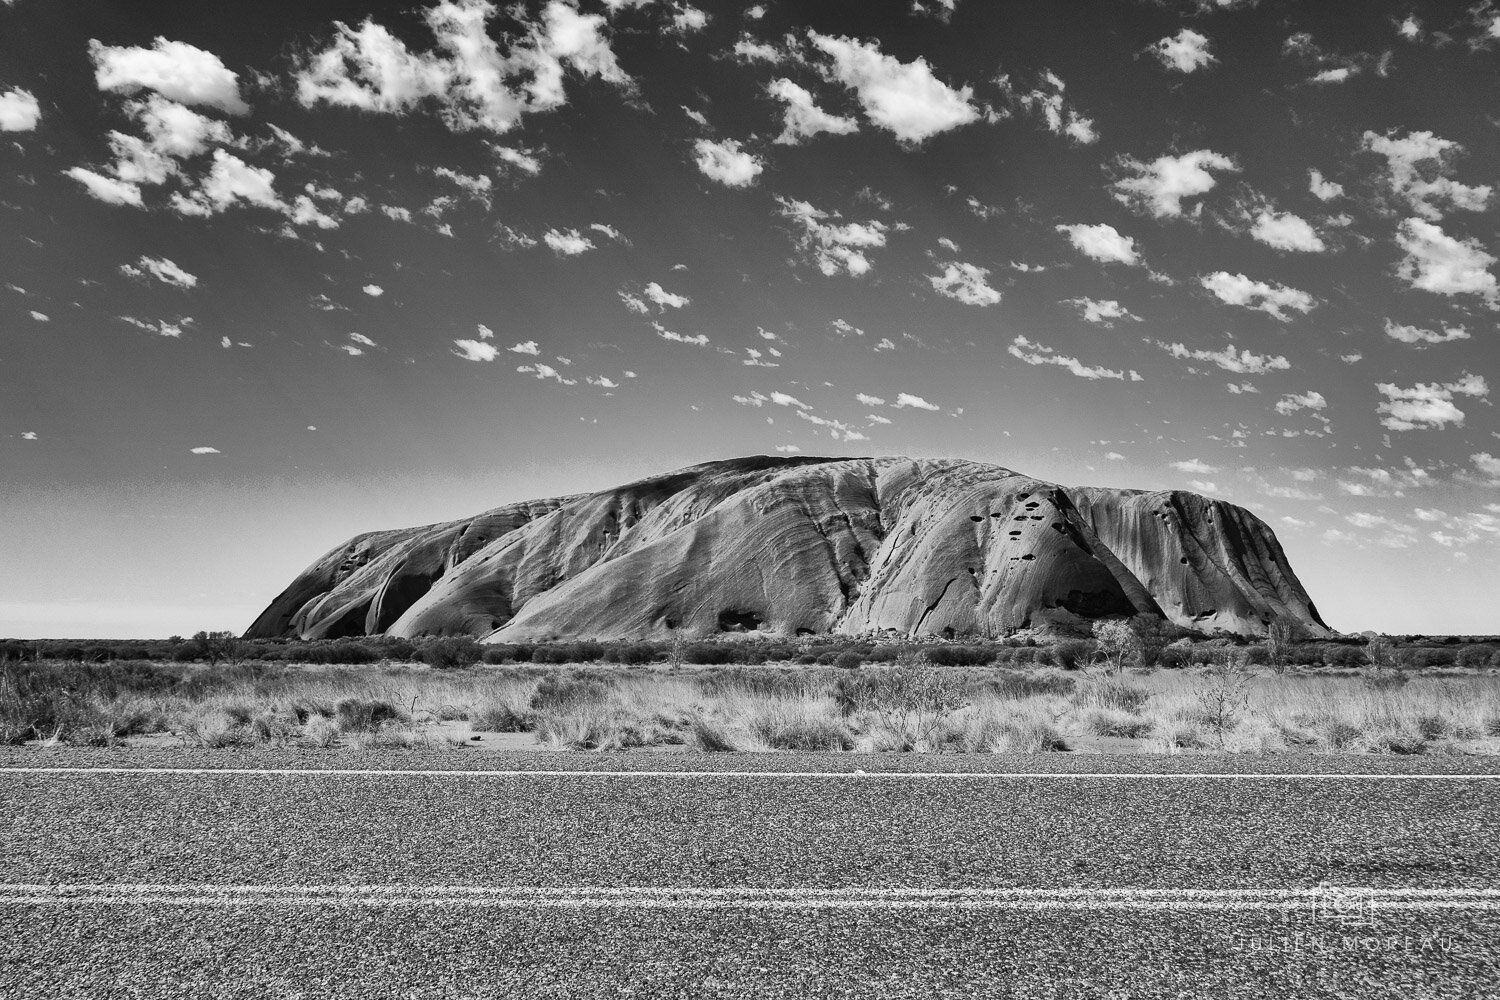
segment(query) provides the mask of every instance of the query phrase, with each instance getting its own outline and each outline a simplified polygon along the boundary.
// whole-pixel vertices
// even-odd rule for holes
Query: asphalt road
[[[0,753],[0,997],[834,997],[1500,997],[1500,767],[1475,759],[1102,757],[954,758],[746,755],[143,753]]]

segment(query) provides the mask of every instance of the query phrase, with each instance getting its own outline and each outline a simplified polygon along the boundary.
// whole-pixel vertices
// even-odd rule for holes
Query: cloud
[[[1018,106],[1033,114],[1041,114],[1050,132],[1056,135],[1065,135],[1080,145],[1090,145],[1099,139],[1093,120],[1082,115],[1074,108],[1069,106],[1064,99],[1065,83],[1051,71],[1044,71],[1037,87],[1029,92],[1022,92],[1011,84],[1008,75],[995,80],[1003,93]]]
[[[931,403],[920,396],[904,392],[899,393],[895,402],[891,404],[893,408],[901,409],[906,408],[913,408],[931,411],[936,411],[940,409],[939,405]]]
[[[803,450],[799,446],[792,444],[782,444],[774,446],[776,451],[789,454],[801,452]]]
[[[675,9],[672,16],[673,27],[676,33],[684,35],[704,29],[710,19],[708,14],[699,9],[687,4],[678,4]]]
[[[565,377],[556,369],[548,364],[540,362],[517,366],[516,370],[518,373],[529,374],[540,380],[552,380],[563,386],[572,386],[577,384],[577,380]]]
[[[29,314],[34,321],[43,323],[50,322],[50,316],[37,310],[30,310]]]
[[[574,256],[595,249],[595,244],[576,229],[570,229],[562,231],[555,229],[549,229],[543,236],[543,240],[558,256]]]
[[[1482,452],[1470,455],[1470,460],[1478,471],[1489,480],[1492,485],[1500,485],[1500,459],[1487,452]]]
[[[809,30],[809,37],[815,47],[830,57],[831,65],[824,70],[826,76],[854,90],[867,116],[874,124],[891,132],[904,143],[919,144],[935,135],[971,123],[979,118],[979,110],[970,103],[973,88],[952,89],[937,79],[928,63],[921,56],[907,64],[880,52],[878,45],[866,44],[847,37],[823,35]]]
[[[700,334],[688,336],[680,334],[665,327],[661,323],[653,322],[652,326],[661,338],[669,341],[697,346],[705,346],[709,343],[709,339],[706,335]]]
[[[452,353],[467,361],[488,362],[494,361],[500,352],[494,345],[483,340],[458,339],[453,342],[456,348]]]
[[[1200,284],[1224,303],[1264,312],[1283,322],[1290,321],[1286,310],[1291,309],[1305,314],[1316,306],[1317,300],[1307,293],[1282,285],[1274,285],[1250,279],[1242,274],[1231,275],[1223,271],[1200,277]]]
[[[95,81],[99,90],[133,94],[143,89],[151,90],[181,104],[211,106],[233,115],[246,114],[250,109],[240,96],[237,74],[229,70],[216,55],[188,44],[157,37],[152,48],[107,46],[92,38],[89,43],[89,53],[95,67]]]
[[[585,382],[591,385],[606,389],[611,389],[618,388],[620,384],[607,376],[586,376]]]
[[[218,454],[222,453],[216,448],[207,446],[191,447],[190,452],[196,455]]]
[[[1307,221],[1292,213],[1278,213],[1262,209],[1256,217],[1250,233],[1253,238],[1277,249],[1304,252],[1322,252],[1327,248],[1316,231]]]
[[[668,308],[679,309],[687,305],[692,301],[689,297],[665,291],[659,283],[653,281],[648,284],[643,294],[660,308]]]
[[[761,42],[746,33],[741,35],[736,41],[732,49],[733,53],[737,59],[743,62],[752,62],[761,61],[775,64],[780,62],[787,57],[773,45]]]
[[[119,271],[131,277],[140,278],[149,275],[165,284],[184,290],[197,286],[198,278],[185,270],[167,258],[154,258],[142,255],[136,264],[122,264]]]
[[[515,353],[535,356],[539,355],[539,348],[537,342],[535,340],[517,343],[506,350]]]
[[[90,195],[96,199],[109,204],[143,207],[143,198],[139,185],[108,177],[82,167],[74,167],[62,172],[67,176],[82,183]]]
[[[1451,423],[1463,426],[1465,414],[1452,402],[1456,394],[1484,399],[1488,394],[1488,385],[1483,377],[1465,372],[1458,380],[1448,383],[1418,384],[1408,389],[1389,383],[1380,383],[1375,386],[1387,399],[1377,405],[1377,412],[1384,415],[1380,423],[1389,430],[1440,429]]]
[[[589,229],[617,242],[630,246],[632,242],[627,238],[618,230],[611,226],[600,223],[590,223]]]
[[[783,112],[784,126],[780,135],[773,141],[778,144],[794,145],[824,132],[839,135],[851,134],[858,131],[858,124],[852,119],[831,114],[816,105],[810,92],[786,78],[777,78],[766,85],[767,94],[787,104]]]
[[[1240,374],[1262,374],[1275,370],[1288,370],[1291,363],[1283,356],[1260,356],[1244,348],[1237,352],[1231,344],[1221,351],[1193,350],[1180,343],[1167,344],[1161,341],[1153,342],[1177,359],[1205,361],[1211,362],[1224,370]]]
[[[1413,326],[1398,324],[1387,318],[1385,325],[1385,333],[1391,338],[1407,344],[1438,344],[1470,339],[1470,335],[1464,326],[1444,327],[1442,333]]]
[[[1147,48],[1166,68],[1185,73],[1190,73],[1218,61],[1209,51],[1209,38],[1189,28],[1182,28],[1175,36],[1164,37]]]
[[[760,160],[752,154],[742,151],[739,141],[728,139],[718,142],[699,138],[694,144],[696,165],[704,175],[729,187],[742,188],[750,186],[764,168]]]
[[[935,291],[944,296],[966,304],[982,307],[997,304],[1001,299],[1001,293],[989,285],[986,280],[990,273],[988,269],[964,262],[945,263],[942,275],[930,275],[926,277]]]
[[[1076,225],[1057,225],[1056,231],[1066,233],[1075,249],[1094,260],[1104,263],[1123,263],[1129,265],[1136,265],[1141,263],[1133,238],[1124,236],[1108,224]]]
[[[1121,319],[1141,321],[1141,317],[1134,315],[1116,300],[1097,300],[1085,297],[1064,300],[1078,308],[1087,322],[1110,327],[1114,325],[1112,320]]]
[[[19,89],[12,89],[0,95],[0,131],[9,132],[24,132],[34,130],[41,118],[40,106],[37,100],[30,91]]]
[[[493,183],[490,177],[483,175],[470,175],[459,172],[446,167],[438,167],[433,169],[433,175],[447,179],[470,194],[470,196],[480,201],[488,208],[491,204],[490,194],[492,190]]]
[[[365,294],[372,297],[379,297],[384,294],[384,290],[381,286],[374,284],[367,284],[361,289]]]
[[[1309,391],[1301,394],[1284,394],[1275,406],[1275,411],[1286,416],[1303,409],[1318,411],[1326,408],[1327,402],[1323,395],[1315,391]]]
[[[1230,157],[1203,148],[1177,156],[1164,155],[1146,164],[1128,156],[1121,159],[1118,164],[1132,175],[1113,182],[1114,196],[1120,202],[1139,210],[1144,210],[1158,218],[1179,217],[1184,213],[1183,200],[1197,197],[1213,189],[1217,182],[1211,171],[1237,171],[1238,167]],[[1194,208],[1195,215],[1201,204]]]
[[[33,441],[38,440],[38,436],[37,432],[31,431],[26,431],[21,433],[21,438],[24,440]]]
[[[1340,184],[1328,180],[1316,169],[1309,169],[1309,191],[1321,201],[1327,202],[1344,195],[1344,188]]]
[[[216,148],[213,152],[213,165],[208,176],[202,179],[197,188],[187,193],[177,192],[172,195],[172,206],[181,214],[195,216],[212,216],[240,202],[265,208],[281,210],[283,206],[274,189],[274,175],[269,169],[251,166],[236,156]]]
[[[1218,467],[1210,465],[1196,458],[1188,460],[1177,461],[1170,463],[1173,468],[1184,473],[1197,474],[1211,474],[1219,471]]]
[[[839,216],[815,209],[811,204],[778,196],[777,200],[781,207],[780,214],[797,222],[802,230],[798,238],[799,248],[812,259],[823,274],[831,276],[843,271],[855,277],[866,274],[873,266],[864,251],[886,246],[887,225],[877,220],[861,223],[834,224],[824,221]]]
[[[1448,236],[1439,226],[1416,218],[1402,220],[1396,239],[1406,255],[1398,267],[1398,274],[1414,288],[1448,296],[1467,294],[1480,296],[1493,308],[1500,308],[1500,283],[1487,269],[1496,262],[1496,257],[1486,252],[1477,240],[1464,240]]]
[[[861,403],[867,406],[880,406],[885,404],[885,399],[871,394],[861,392],[856,394],[856,399]]]
[[[356,332],[351,332],[348,336],[351,341],[364,346],[378,346],[374,340],[366,336]]]
[[[1126,380],[1125,372],[1099,367],[1092,367],[1082,364],[1078,359],[1057,354],[1052,348],[1033,342],[1022,336],[1017,336],[1007,348],[1008,353],[1030,365],[1055,365],[1064,368],[1076,376],[1091,380],[1107,379]],[[1131,371],[1131,381],[1140,380],[1140,376]]]
[[[1411,132],[1399,139],[1393,131],[1384,136],[1368,130],[1363,136],[1362,148],[1384,156],[1387,162],[1388,182],[1393,196],[1405,202],[1422,218],[1435,222],[1443,219],[1443,207],[1471,211],[1483,211],[1488,204],[1493,190],[1489,185],[1475,186],[1464,185],[1451,178],[1453,158],[1463,152],[1463,147],[1452,141],[1439,138],[1427,131]]]
[[[584,14],[562,0],[547,3],[537,20],[522,23],[518,32],[503,35],[504,47],[487,31],[487,23],[499,9],[487,0],[445,0],[425,10],[424,18],[437,43],[437,52],[414,52],[383,26],[368,18],[356,28],[334,21],[335,36],[326,48],[297,59],[293,75],[299,101],[308,108],[319,103],[393,114],[405,113],[427,103],[435,104],[451,127],[503,133],[516,126],[525,114],[556,109],[567,103],[564,82],[569,70],[586,79],[596,78],[628,90],[633,81],[619,66],[603,30],[606,22],[602,15]]]

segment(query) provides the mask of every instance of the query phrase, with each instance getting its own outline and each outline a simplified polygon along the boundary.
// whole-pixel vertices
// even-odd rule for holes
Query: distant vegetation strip
[[[612,644],[582,642],[483,647],[467,639],[243,642],[224,632],[152,643],[0,642],[0,742],[103,746],[152,738],[214,748],[299,745],[309,747],[408,748],[469,742],[473,733],[510,733],[558,749],[692,748],[704,751],[1038,752],[1131,747],[1161,752],[1255,752],[1500,753],[1500,643],[1367,640],[1304,642],[1286,628],[1260,642],[1196,641],[1153,619],[1099,622],[1091,635],[1041,644],[880,641],[844,637]]]

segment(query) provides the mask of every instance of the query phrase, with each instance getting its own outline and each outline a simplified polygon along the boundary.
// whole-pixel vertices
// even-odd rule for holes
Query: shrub
[[[471,729],[482,732],[510,733],[531,731],[535,723],[534,716],[503,700],[485,702],[470,712]]]
[[[834,658],[833,666],[840,669],[854,669],[860,667],[864,662],[864,658],[860,653],[852,651],[846,651],[839,654]]]
[[[1066,751],[1070,748],[1065,740],[1050,723],[1043,719],[1035,717],[1009,720],[1002,728],[1009,750],[1026,753]]]
[[[1093,678],[1078,687],[1072,697],[1076,705],[1118,710],[1130,713],[1139,712],[1150,698],[1150,691],[1127,682],[1117,677],[1105,676]]]
[[[339,702],[335,709],[335,717],[341,732],[372,732],[380,728],[381,724],[387,721],[406,721],[405,713],[401,709],[387,701],[351,698]]]
[[[1467,645],[1457,653],[1456,662],[1458,666],[1466,668],[1482,668],[1489,664],[1491,659],[1497,652],[1494,647],[1483,645]]]
[[[607,650],[604,657],[606,661],[629,665],[636,665],[654,662],[660,652],[657,646],[649,643],[634,643],[614,646]]]
[[[1182,649],[1169,646],[1161,651],[1158,664],[1162,669],[1180,669],[1186,666],[1188,662],[1187,656]]]
[[[1152,721],[1141,716],[1125,712],[1101,708],[1090,711],[1085,720],[1085,724],[1089,730],[1099,736],[1128,738],[1133,739],[1140,738],[1150,733],[1154,725]]]
[[[974,666],[987,664],[993,661],[995,653],[994,648],[968,646],[946,645],[935,645],[926,650],[926,658],[932,664],[940,666]]]
[[[1129,626],[1134,637],[1134,649],[1139,665],[1148,668],[1156,666],[1160,663],[1161,657],[1169,642],[1176,637],[1173,626],[1163,619],[1153,614],[1139,614],[1129,619]]]
[[[685,647],[682,653],[682,660],[687,663],[703,665],[717,665],[728,664],[736,661],[734,648],[728,644],[704,643],[691,643]],[[816,657],[812,657],[809,662],[816,662]]]
[[[812,752],[821,751],[841,751],[853,749],[854,739],[847,726],[836,720],[808,711],[771,710],[758,713],[749,722],[750,732],[768,746],[777,749]]]
[[[1364,650],[1356,646],[1350,645],[1326,645],[1322,652],[1322,661],[1327,666],[1343,668],[1356,668],[1362,666],[1366,661]]]
[[[1076,678],[1050,674],[1041,674],[1010,672],[987,678],[977,686],[977,692],[987,692],[998,698],[1017,700],[1041,696],[1066,696],[1072,694],[1077,686]]]
[[[571,711],[586,705],[600,703],[606,700],[613,689],[612,685],[593,677],[554,676],[544,677],[530,698],[529,707],[535,711]]]
[[[734,752],[740,749],[723,726],[699,715],[693,718],[691,726],[692,740],[697,749],[710,752]]]
[[[1056,642],[1050,649],[1050,656],[1053,663],[1063,670],[1075,670],[1088,663],[1095,650],[1095,644],[1089,640],[1073,639]]]
[[[483,650],[474,639],[467,637],[444,637],[427,640],[417,647],[414,654],[419,661],[427,664],[435,669],[454,669],[472,666],[480,661]]]

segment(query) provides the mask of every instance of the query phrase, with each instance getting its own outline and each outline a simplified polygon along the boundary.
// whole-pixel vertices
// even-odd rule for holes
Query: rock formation
[[[1207,632],[1262,634],[1273,620],[1295,623],[1314,636],[1329,634],[1268,526],[1241,507],[1188,492],[1062,487],[992,465],[960,460],[778,458],[754,457],[706,464],[593,494],[508,505],[466,520],[358,536],[319,558],[260,615],[245,636],[470,635],[497,642],[569,638],[624,639],[739,631],[1002,635],[1063,612],[1086,618],[1149,613]]]

